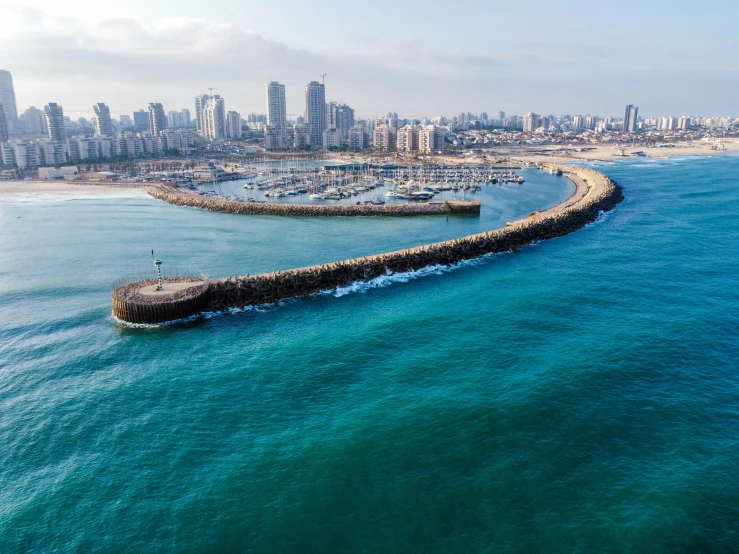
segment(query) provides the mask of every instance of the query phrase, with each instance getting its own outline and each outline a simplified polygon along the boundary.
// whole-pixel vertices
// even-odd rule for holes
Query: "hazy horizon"
[[[295,117],[303,113],[305,84],[326,72],[327,101],[345,102],[354,108],[358,118],[375,117],[393,110],[408,118],[439,115],[454,116],[460,112],[517,113],[621,115],[625,104],[634,103],[645,117],[693,115],[714,116],[735,115],[735,92],[739,79],[734,51],[733,23],[739,14],[739,6],[711,6],[710,14],[694,12],[688,2],[652,2],[649,6],[629,0],[612,7],[580,2],[552,5],[539,0],[516,6],[469,1],[453,7],[436,0],[398,5],[384,0],[367,5],[347,5],[333,1],[306,4],[291,0],[274,1],[268,6],[252,1],[224,0],[204,5],[193,1],[150,3],[132,0],[123,5],[108,6],[86,0],[58,4],[47,0],[31,0],[0,5],[0,20],[7,22],[0,43],[0,68],[12,72],[19,111],[57,101],[69,117],[92,116],[92,104],[104,101],[115,117],[148,107],[148,102],[161,102],[166,110],[193,109],[193,97],[211,87],[226,100],[226,108],[245,114],[265,111],[264,84],[274,80],[286,84],[288,112]]]

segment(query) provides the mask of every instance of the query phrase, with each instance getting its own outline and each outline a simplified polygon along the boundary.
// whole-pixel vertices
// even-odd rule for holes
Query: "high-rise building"
[[[95,134],[101,136],[114,137],[114,132],[109,107],[103,103],[96,103],[93,107],[96,116],[95,127]]]
[[[354,110],[349,106],[344,104],[332,103],[333,105],[331,109],[331,121],[341,133],[343,138],[347,138],[348,136],[349,129],[354,126],[355,121]]]
[[[202,121],[203,112],[206,103],[211,96],[207,94],[202,94],[195,97],[195,107],[196,127],[198,131],[203,132],[203,119]]]
[[[150,120],[149,113],[144,110],[139,110],[133,113],[133,119],[134,127],[136,131],[142,131],[150,129]]]
[[[278,143],[276,148],[283,148],[287,146],[287,118],[285,94],[285,85],[277,82],[270,82],[266,87],[267,117],[267,125],[271,126],[276,134]]]
[[[597,120],[597,116],[587,115],[585,116],[584,127],[587,129],[591,129],[591,130],[596,128]]]
[[[44,112],[32,106],[24,111],[25,130],[26,134],[36,136],[46,136],[48,132],[45,119]]]
[[[62,107],[54,103],[49,103],[44,109],[48,134],[49,138],[56,141],[66,141],[66,125]]]
[[[682,130],[686,130],[690,128],[690,125],[691,121],[690,117],[685,116],[681,116],[678,122],[678,129]]]
[[[149,121],[150,129],[153,135],[158,136],[163,130],[167,128],[167,118],[161,103],[149,103]]]
[[[5,142],[9,140],[9,133],[6,116],[2,105],[0,102],[0,142]]]
[[[501,122],[502,123],[506,118],[506,113],[503,111],[499,111],[498,114],[498,118]]]
[[[182,117],[180,112],[174,111],[168,111],[167,114],[167,121],[169,129],[179,128],[183,126],[182,123]]]
[[[582,115],[574,115],[572,118],[572,128],[575,129],[584,129],[585,127],[585,120]]]
[[[229,111],[226,116],[226,138],[236,139],[240,138],[242,134],[241,128],[242,126],[242,119],[239,113],[234,111]]]
[[[225,100],[218,95],[214,95],[206,101],[203,111],[202,119],[203,127],[201,131],[204,136],[212,139],[217,140],[226,138],[226,123]]]
[[[638,107],[631,105],[626,105],[623,126],[623,132],[633,133],[636,129],[637,120],[638,112]]]
[[[306,101],[305,116],[305,120],[310,129],[311,137],[311,144],[316,145],[322,144],[323,140],[323,131],[325,130],[326,120],[325,85],[312,80],[305,88],[305,97]]]
[[[539,115],[533,112],[529,112],[524,116],[523,131],[526,132],[532,132],[536,130],[539,126]]]
[[[189,109],[185,108],[181,111],[181,118],[182,126],[188,128],[192,127],[192,122],[191,113]]]
[[[21,132],[18,118],[16,100],[11,72],[4,70],[0,70],[0,104],[2,104],[9,133],[10,134],[16,134]]]

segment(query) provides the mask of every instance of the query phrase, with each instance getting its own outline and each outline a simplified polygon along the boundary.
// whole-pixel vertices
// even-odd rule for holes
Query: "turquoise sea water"
[[[595,165],[624,186],[625,201],[601,220],[571,235],[446,271],[390,279],[258,310],[150,329],[118,327],[110,318],[108,283],[123,274],[150,270],[150,248],[168,264],[204,270],[215,276],[271,270],[378,252],[480,231],[568,196],[567,181],[528,171],[524,187],[490,188],[481,218],[293,220],[217,214],[169,206],[144,197],[71,200],[0,198],[0,551],[173,551],[192,550],[270,552],[730,552],[739,546],[739,270],[736,263],[739,246],[739,157],[722,157],[631,161]]]

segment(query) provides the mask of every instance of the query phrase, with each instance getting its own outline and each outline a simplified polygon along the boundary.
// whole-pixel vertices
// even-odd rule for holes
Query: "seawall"
[[[202,196],[178,190],[166,184],[148,188],[148,193],[153,197],[175,205],[229,213],[252,215],[301,216],[406,216],[464,214],[480,214],[480,201],[417,202],[404,204],[365,205],[333,204],[289,204],[245,202]]]
[[[197,284],[205,290],[199,301],[204,305],[187,316],[204,311],[221,311],[233,308],[271,303],[282,299],[303,296],[360,281],[366,281],[385,274],[415,270],[435,264],[448,265],[490,254],[517,250],[532,243],[569,234],[594,221],[601,212],[613,209],[623,198],[621,187],[604,175],[593,170],[576,167],[559,167],[575,185],[575,192],[563,203],[529,217],[510,222],[504,228],[456,239],[388,253],[266,274],[230,277]],[[158,309],[147,308],[143,317],[150,317],[151,321],[135,321],[135,323],[155,323],[177,318],[168,316],[172,309],[169,302],[157,302]],[[114,300],[114,314],[126,322],[126,313],[117,311]],[[135,289],[139,284],[126,285],[129,292]],[[180,319],[182,309],[179,303],[177,311]]]

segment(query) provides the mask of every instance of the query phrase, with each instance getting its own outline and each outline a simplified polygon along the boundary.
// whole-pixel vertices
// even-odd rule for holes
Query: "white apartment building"
[[[536,130],[539,126],[539,115],[533,112],[529,112],[524,116],[523,131],[526,132],[532,132]]]
[[[265,149],[270,150],[274,150],[283,148],[283,145],[281,137],[281,132],[279,128],[271,125],[266,125],[264,128],[265,145]]]
[[[431,125],[423,128],[419,133],[419,152],[426,154],[430,154],[434,152],[440,152],[445,150],[445,130],[441,127]]]
[[[218,140],[226,138],[226,121],[225,100],[216,94],[207,101],[203,110],[203,127],[202,131],[204,136],[214,140]]]
[[[322,143],[324,149],[334,148],[338,148],[341,146],[342,138],[342,133],[335,127],[333,126],[323,131],[323,139]]]
[[[366,149],[369,145],[369,130],[365,127],[359,126],[350,127],[348,134],[348,146],[350,150],[358,151]]]
[[[242,134],[242,119],[239,113],[234,111],[229,111],[226,116],[226,137],[232,139],[237,139],[241,138]]]
[[[67,153],[67,146],[66,141],[51,140],[47,139],[42,139],[37,142],[40,152],[41,162],[45,165],[60,165],[66,163],[68,158]]]
[[[387,151],[394,150],[397,145],[397,133],[396,129],[384,124],[375,128],[373,141],[374,143],[374,148],[378,150]]]
[[[293,131],[293,142],[294,148],[299,149],[303,149],[307,148],[311,146],[311,131],[310,127],[306,124],[296,124]]]
[[[266,87],[267,115],[267,124],[271,126],[277,131],[279,145],[274,148],[285,148],[287,145],[287,118],[285,92],[285,85],[277,82],[270,82]]]
[[[25,130],[27,135],[38,136],[46,136],[48,133],[44,112],[32,106],[24,111]]]
[[[398,151],[407,153],[419,150],[419,131],[417,127],[413,125],[407,125],[398,130],[397,135],[397,147]]]

